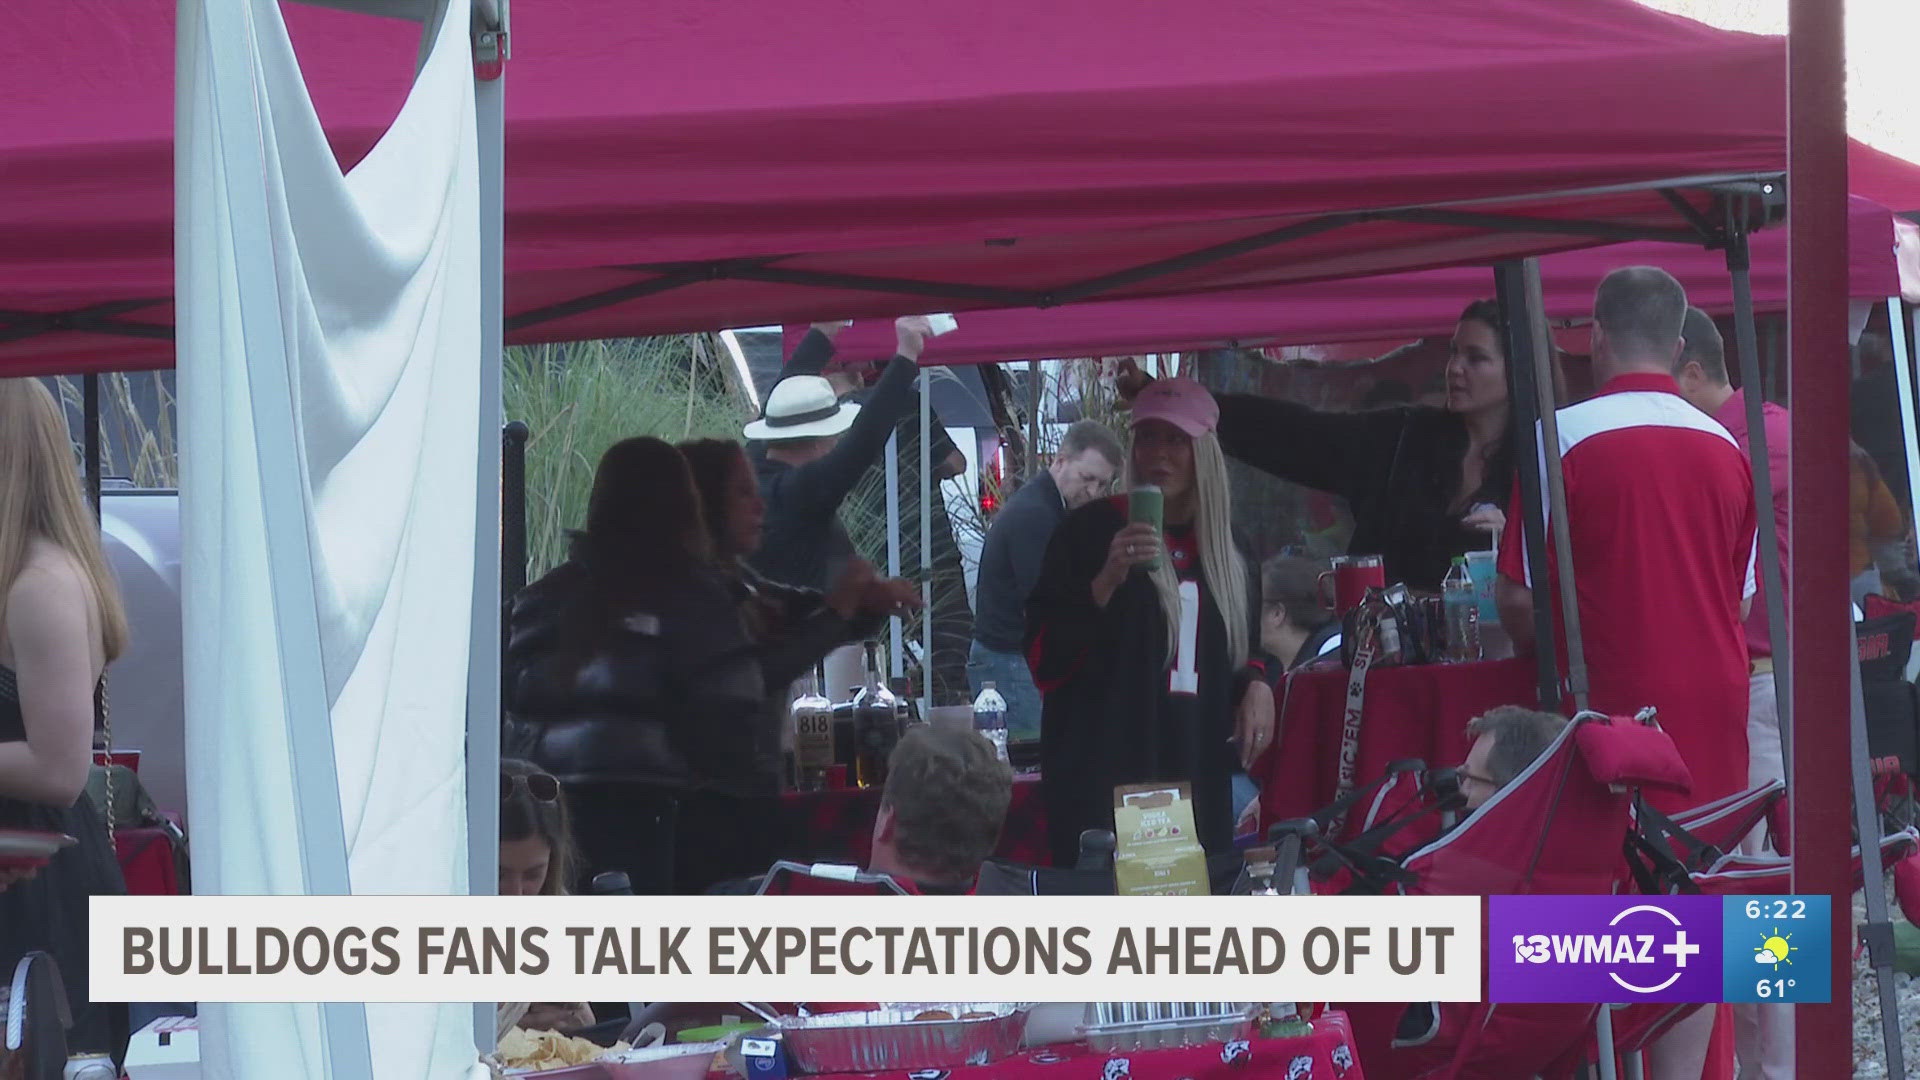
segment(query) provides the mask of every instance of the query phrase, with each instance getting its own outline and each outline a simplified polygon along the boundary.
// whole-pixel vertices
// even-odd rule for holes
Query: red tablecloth
[[[1472,717],[1498,704],[1538,705],[1534,661],[1521,659],[1473,663],[1374,668],[1367,679],[1355,767],[1355,783],[1361,786],[1383,775],[1388,764],[1403,758],[1419,758],[1432,767],[1461,764],[1469,747],[1463,728]],[[1267,822],[1302,816],[1330,803],[1336,795],[1348,679],[1347,669],[1332,667],[1295,672],[1276,689],[1276,716],[1280,732],[1278,745],[1255,764],[1254,776],[1261,782],[1263,820]]]
[[[1343,1013],[1329,1012],[1313,1022],[1311,1034],[1298,1038],[1256,1039],[1246,1042],[1118,1054],[1095,1054],[1082,1044],[1045,1047],[990,1065],[931,1072],[848,1074],[902,1080],[912,1077],[921,1080],[1364,1080],[1361,1065],[1353,1051],[1347,1020]]]
[[[867,865],[871,844],[871,834],[879,806],[880,788],[854,788],[813,792],[790,792],[783,796],[788,837],[780,856],[799,861],[828,861]],[[996,857],[1023,865],[1047,865],[1051,862],[1038,777],[1019,776],[1013,786],[1012,799]]]

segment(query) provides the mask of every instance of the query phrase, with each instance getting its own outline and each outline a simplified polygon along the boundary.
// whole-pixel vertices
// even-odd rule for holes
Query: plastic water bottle
[[[1008,762],[1008,731],[1006,717],[1006,702],[997,691],[995,682],[985,681],[982,685],[982,690],[973,704],[972,709],[975,730],[982,734],[992,742],[1000,761]]]
[[[1482,656],[1478,630],[1478,597],[1464,557],[1456,557],[1442,585],[1443,606],[1446,622],[1448,659],[1453,662],[1478,661]]]

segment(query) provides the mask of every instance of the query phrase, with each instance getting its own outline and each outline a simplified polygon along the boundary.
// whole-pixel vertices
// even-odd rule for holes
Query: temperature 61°
[[[1758,982],[1756,988],[1756,996],[1763,999],[1786,996],[1787,990],[1797,985],[1797,979],[1762,980]]]

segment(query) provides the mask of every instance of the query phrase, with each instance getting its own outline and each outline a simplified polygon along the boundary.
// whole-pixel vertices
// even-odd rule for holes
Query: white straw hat
[[[763,418],[747,424],[743,433],[748,440],[775,441],[825,437],[843,433],[853,422],[859,411],[858,404],[840,402],[830,382],[824,377],[813,375],[795,375],[781,380],[769,394]]]

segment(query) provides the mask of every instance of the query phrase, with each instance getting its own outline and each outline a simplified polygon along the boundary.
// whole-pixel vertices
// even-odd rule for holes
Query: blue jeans
[[[992,650],[975,641],[971,645],[967,671],[971,692],[977,698],[985,682],[990,681],[996,683],[996,690],[1007,703],[1006,716],[1010,741],[1036,741],[1040,738],[1042,705],[1040,694],[1033,682],[1030,670],[1023,655]]]

